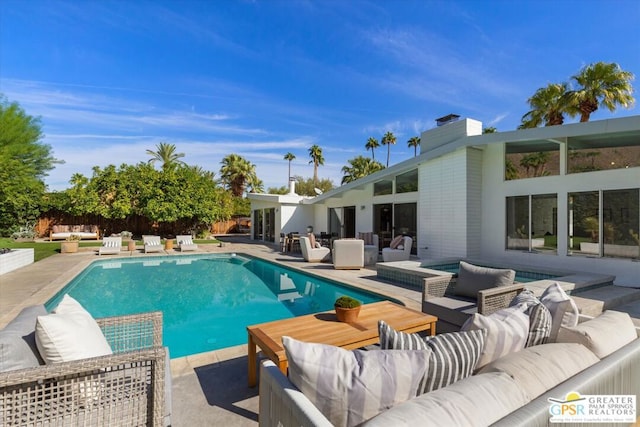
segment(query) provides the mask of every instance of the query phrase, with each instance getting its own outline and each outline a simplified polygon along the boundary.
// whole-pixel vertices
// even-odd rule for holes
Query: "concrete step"
[[[581,313],[589,316],[598,316],[602,311],[612,309],[622,311],[627,311],[620,308],[625,307],[628,309],[635,309],[635,317],[632,313],[632,317],[640,318],[640,289],[610,285],[571,295],[580,310]]]

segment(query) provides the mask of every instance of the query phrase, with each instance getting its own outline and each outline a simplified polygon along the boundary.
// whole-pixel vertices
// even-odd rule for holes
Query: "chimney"
[[[457,121],[460,117],[459,115],[454,114],[450,114],[443,117],[436,119],[437,127],[439,127],[447,124],[453,122]]]
[[[289,194],[294,195],[296,194],[295,189],[295,187],[296,183],[295,178],[290,178],[289,183]]]

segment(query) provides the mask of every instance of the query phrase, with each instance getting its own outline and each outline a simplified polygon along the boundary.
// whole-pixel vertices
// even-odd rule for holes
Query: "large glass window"
[[[400,193],[413,192],[418,191],[418,170],[416,169],[396,176],[396,193]]]
[[[574,193],[569,193],[569,249],[571,253],[576,254],[622,258],[640,258],[640,244],[639,240],[640,220],[640,189],[624,189],[598,192],[598,191]]]
[[[516,250],[557,252],[557,194],[547,194],[543,195],[519,196],[506,198],[507,219],[506,223],[507,229],[506,249]]]
[[[507,143],[505,151],[505,180],[510,180],[555,175],[559,175],[560,167],[560,153],[559,144],[547,142],[537,141],[525,144]]]
[[[568,173],[575,173],[636,167],[640,167],[640,146],[635,138],[621,137],[613,140],[586,140],[582,138],[570,139],[568,143],[568,165],[567,169]],[[610,146],[613,144],[617,146]]]
[[[393,185],[391,180],[384,180],[374,183],[374,196],[387,195],[392,194],[393,189]]]
[[[263,240],[263,211],[260,209],[253,211],[253,236],[255,240]]]
[[[417,240],[416,236],[417,222],[417,204],[415,203],[394,204],[395,213],[394,211],[394,232],[395,236],[400,235],[406,235],[412,237],[413,240],[411,253],[416,254],[417,252]]]
[[[603,234],[604,240],[603,255],[608,257],[631,258],[640,258],[640,244],[639,239],[640,217],[639,218],[640,192],[637,188],[630,190],[603,191]]]

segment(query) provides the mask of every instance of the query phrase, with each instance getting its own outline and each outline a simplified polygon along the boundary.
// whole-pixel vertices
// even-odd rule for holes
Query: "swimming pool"
[[[558,275],[531,271],[521,270],[516,270],[515,269],[516,273],[514,281],[521,283],[526,283],[539,280],[552,279],[558,277]],[[431,265],[426,265],[422,267],[424,268],[458,274],[459,270],[459,261],[454,263],[450,263]],[[499,267],[488,266],[484,266],[484,267],[495,268]],[[478,264],[477,265],[481,266],[483,265]]]
[[[335,299],[342,295],[350,295],[366,304],[386,299],[379,295],[306,274],[262,260],[240,255],[165,256],[103,261],[95,261],[45,304],[49,310],[56,306],[65,293],[78,300],[95,318],[159,310],[163,312],[164,344],[169,347],[172,358],[214,350],[245,343],[247,339],[246,326],[274,320],[293,317],[332,309]]]

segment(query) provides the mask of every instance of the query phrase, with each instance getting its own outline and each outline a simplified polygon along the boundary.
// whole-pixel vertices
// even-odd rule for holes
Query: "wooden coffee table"
[[[383,320],[396,330],[410,333],[424,331],[429,331],[430,335],[435,335],[437,317],[387,301],[362,305],[357,322],[353,323],[338,322],[335,316],[335,311],[331,311],[264,323],[247,327],[248,335],[248,382],[250,387],[254,387],[257,383],[257,360],[256,353],[258,345],[266,356],[279,366],[280,370],[286,375],[288,364],[287,358],[282,343],[282,336],[288,336],[301,341],[326,344],[337,346],[347,349],[354,349],[379,342],[378,327],[378,321]]]

